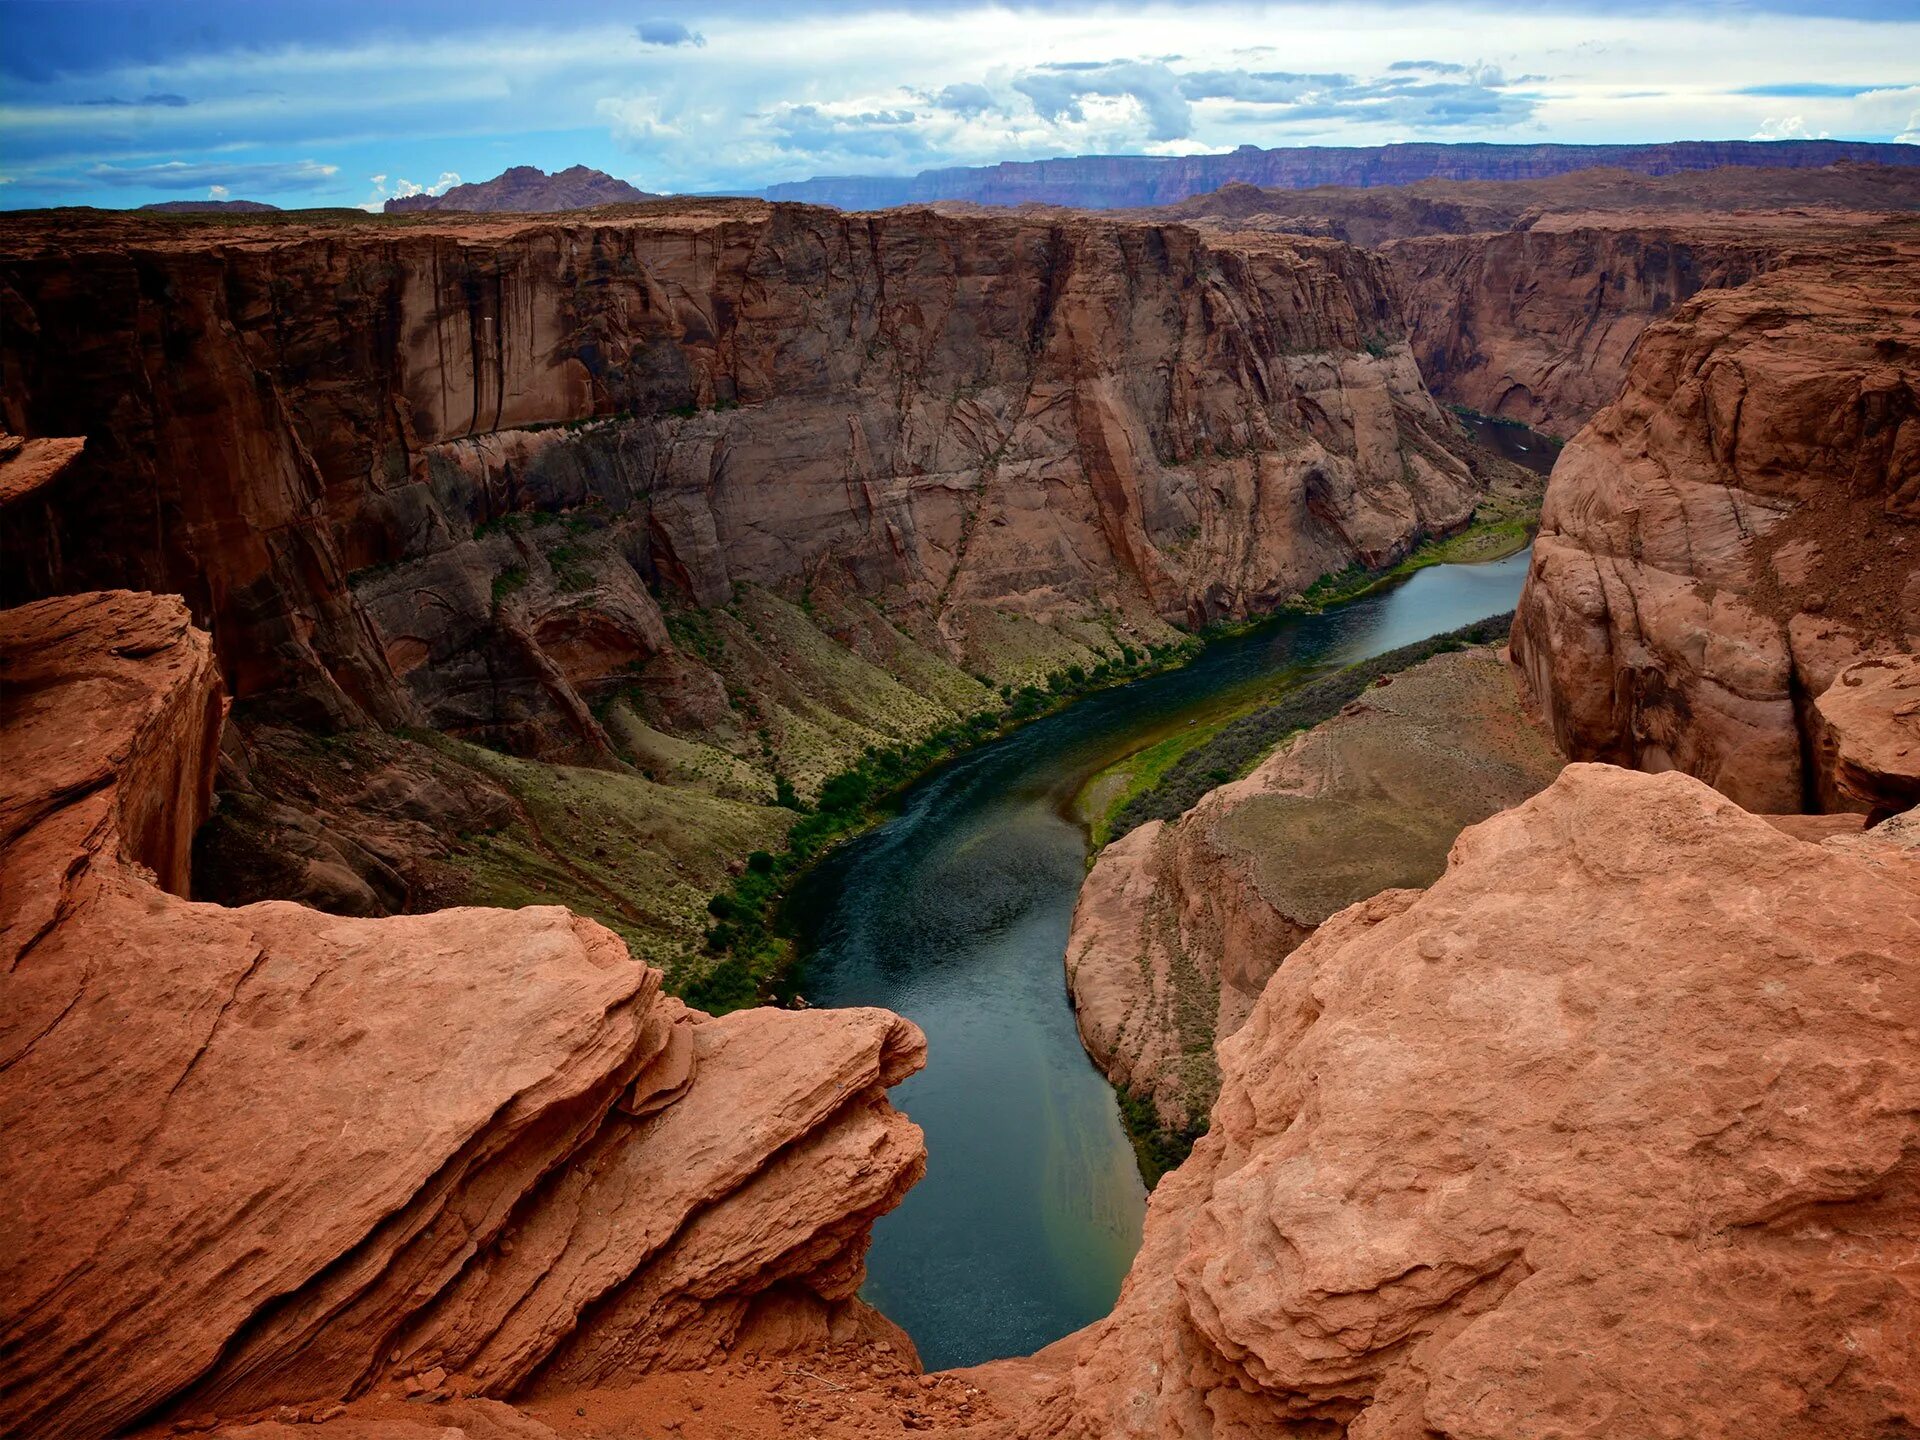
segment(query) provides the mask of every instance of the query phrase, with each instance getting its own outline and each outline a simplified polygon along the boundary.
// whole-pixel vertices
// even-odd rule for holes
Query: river
[[[1139,1242],[1146,1196],[1111,1088],[1082,1050],[1064,983],[1063,954],[1089,845],[1072,803],[1090,775],[1194,718],[1217,713],[1223,698],[1285,670],[1304,678],[1514,607],[1528,564],[1525,552],[1489,564],[1436,566],[1322,615],[1279,619],[1207,647],[1188,665],[1094,694],[958,759],[908,790],[895,817],[835,852],[799,882],[783,913],[799,945],[798,987],[817,1006],[883,1005],[916,1021],[929,1037],[928,1067],[893,1090],[893,1101],[926,1130],[928,1175],[875,1230],[864,1296],[909,1332],[931,1370],[1029,1352],[1106,1314]]]

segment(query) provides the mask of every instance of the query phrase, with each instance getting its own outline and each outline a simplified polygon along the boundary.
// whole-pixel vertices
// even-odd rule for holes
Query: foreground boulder
[[[0,786],[6,974],[0,982],[0,1235],[0,1428],[22,1435],[101,1435],[166,1414],[238,1414],[353,1396],[396,1376],[498,1397],[569,1379],[698,1363],[744,1336],[769,1353],[891,1328],[855,1301],[870,1221],[897,1202],[925,1164],[919,1131],[885,1102],[884,1089],[919,1066],[925,1046],[915,1027],[884,1011],[744,1012],[716,1021],[673,1002],[611,932],[555,906],[354,920],[275,902],[228,910],[183,898],[190,838],[208,804],[224,705],[209,643],[178,599],[114,592],[36,602],[0,619],[7,764]]]
[[[1574,764],[1542,794],[1463,833],[1442,876],[1427,891],[1391,890],[1341,912],[1292,954],[1222,1053],[1224,1082],[1209,1134],[1155,1193],[1141,1253],[1111,1318],[999,1376],[1009,1391],[1043,1391],[1025,1434],[1259,1438],[1289,1433],[1501,1440],[1531,1437],[1892,1435],[1920,1427],[1920,1302],[1907,1279],[1920,1228],[1920,857],[1896,838],[1904,821],[1815,844],[1791,837],[1689,777]]]
[[[1920,649],[1920,314],[1902,300],[1920,288],[1920,224],[1903,222],[1768,274],[1741,288],[1701,295],[1642,337],[1624,392],[1566,447],[1554,471],[1511,646],[1562,748],[1570,757],[1691,773],[1754,811],[1793,812],[1828,802],[1869,809],[1819,772],[1811,705],[1853,661]]]
[[[1920,655],[1897,655],[1856,663],[1840,673],[1814,704],[1815,765],[1823,790],[1824,809],[1863,811],[1875,820],[1920,805]]]
[[[1385,888],[1426,885],[1441,874],[1450,844],[1463,827],[1528,797],[1551,781],[1562,765],[1549,739],[1522,709],[1508,664],[1493,647],[1440,655],[1377,683],[1333,718],[1294,737],[1241,780],[1216,788],[1177,821],[1144,823],[1102,851],[1081,892],[1068,945],[1067,974],[1081,1036],[1094,1060],[1117,1084],[1152,1103],[1162,1126],[1177,1133],[1202,1123],[1218,1089],[1215,1042],[1242,1025],[1278,965],[1330,915]]]

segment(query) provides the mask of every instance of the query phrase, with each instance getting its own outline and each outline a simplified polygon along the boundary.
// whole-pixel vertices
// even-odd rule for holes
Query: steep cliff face
[[[1647,326],[1703,289],[1741,285],[1766,269],[1785,247],[1765,224],[1664,223],[1628,216],[1552,216],[1508,233],[1394,241],[1382,248],[1400,287],[1421,370],[1438,394],[1481,413],[1521,422],[1556,436],[1569,437],[1620,390],[1632,351]]]
[[[421,723],[542,751],[608,748],[594,702],[663,655],[680,654],[663,608],[720,606],[751,585],[799,598],[825,566],[920,648],[1003,680],[1011,674],[1000,632],[1022,624],[1113,645],[1115,629],[1246,614],[1355,559],[1374,564],[1470,513],[1474,487],[1413,364],[1383,267],[1339,244],[1278,240],[1215,248],[1181,227],[839,214],[727,201],[568,224],[417,219],[321,228],[290,222],[210,229],[115,220],[81,231],[14,226],[4,236],[6,407],[16,430],[89,436],[85,478],[61,496],[70,584],[123,583],[179,590],[210,624],[233,692],[306,724]]]
[[[413,1391],[490,1396],[691,1365],[743,1340],[770,1355],[866,1336],[907,1356],[904,1339],[855,1300],[870,1222],[898,1201],[924,1165],[919,1130],[886,1104],[884,1090],[920,1065],[925,1045],[914,1026],[884,1011],[744,1012],[717,1021],[660,996],[658,978],[604,929],[554,906],[359,921],[277,902],[229,910],[184,899],[188,842],[207,809],[224,705],[210,646],[177,599],[110,591],[42,601],[0,615],[7,774],[0,781],[0,836],[7,879],[0,915],[0,1118],[10,1139],[0,1167],[0,1353],[6,1356],[0,1418],[10,1433],[92,1437],[159,1415],[312,1409],[405,1378]]]
[[[1548,215],[1631,212],[1651,227],[1741,212],[1743,228],[1765,229],[1787,218],[1773,212],[1817,210],[1828,225],[1852,224],[1859,216],[1920,210],[1920,167],[1853,163],[1819,168],[1786,169],[1735,167],[1652,176],[1617,167],[1581,170],[1540,180],[1431,180],[1367,189],[1331,186],[1289,190],[1234,183],[1146,215],[1215,227],[1325,235],[1366,247],[1417,237],[1497,233],[1530,228]]]
[[[1565,448],[1551,483],[1515,628],[1512,648],[1562,747],[1570,756],[1693,773],[1754,811],[1799,811],[1835,794],[1811,739],[1810,707],[1852,660],[1920,646],[1920,319],[1905,300],[1920,282],[1920,239],[1904,224],[1836,254],[1807,256],[1739,289],[1702,294],[1643,337],[1623,393]]]
[[[1204,1122],[1218,1086],[1217,1041],[1237,1032],[1285,956],[1336,912],[1385,888],[1425,885],[1438,875],[1460,829],[1530,796],[1559,772],[1559,756],[1519,703],[1505,660],[1489,647],[1436,657],[1373,687],[1336,717],[1287,742],[1243,779],[1221,786],[1176,821],[1143,824],[1102,851],[1081,892],[1068,944],[1067,975],[1081,1035],[1095,1062],[1118,1084],[1153,1104],[1163,1126],[1178,1133]]]
[[[1818,844],[1791,837],[1689,777],[1574,764],[1544,793],[1465,832],[1429,890],[1389,890],[1340,913],[1288,957],[1239,1031],[1220,1046],[1224,1081],[1209,1135],[1155,1193],[1142,1249],[1112,1317],[1035,1359],[993,1373],[1009,1392],[1045,1396],[1021,1433],[1097,1437],[1268,1437],[1281,1434],[1500,1439],[1657,1434],[1758,1437],[1898,1433],[1920,1416],[1920,1306],[1901,1276],[1920,1234],[1920,1064],[1909,1037],[1920,1020],[1920,861],[1900,823]]]

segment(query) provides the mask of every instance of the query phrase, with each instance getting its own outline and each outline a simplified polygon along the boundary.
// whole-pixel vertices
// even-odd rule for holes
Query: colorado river
[[[1207,647],[1189,665],[1093,695],[959,759],[906,792],[898,816],[836,852],[800,882],[785,910],[800,947],[799,987],[814,1004],[886,1006],[915,1020],[929,1036],[928,1067],[892,1091],[894,1102],[926,1130],[928,1175],[876,1229],[865,1296],[910,1333],[930,1370],[1031,1351],[1098,1318],[1110,1308],[1139,1241],[1146,1197],[1111,1088],[1082,1051],[1064,984],[1063,953],[1087,854],[1087,835],[1072,815],[1073,798],[1094,772],[1194,719],[1217,713],[1223,698],[1285,670],[1305,677],[1513,608],[1527,568],[1527,553],[1483,565],[1441,565],[1322,615],[1281,619]]]

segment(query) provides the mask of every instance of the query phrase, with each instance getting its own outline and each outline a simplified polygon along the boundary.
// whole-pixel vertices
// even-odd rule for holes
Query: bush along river
[[[1527,550],[1487,564],[1435,564],[1322,613],[1280,617],[1208,645],[1187,665],[1096,693],[959,758],[905,791],[893,818],[833,851],[795,882],[781,917],[796,946],[795,984],[813,1005],[888,1007],[916,1021],[929,1036],[929,1065],[891,1096],[927,1132],[927,1177],[876,1227],[865,1296],[910,1333],[930,1370],[1033,1351],[1108,1312],[1139,1241],[1146,1193],[1113,1090],[1082,1051],[1065,986],[1063,964],[1069,924],[1090,851],[1083,796],[1093,778],[1188,731],[1211,732],[1318,676],[1513,608],[1529,563]]]

